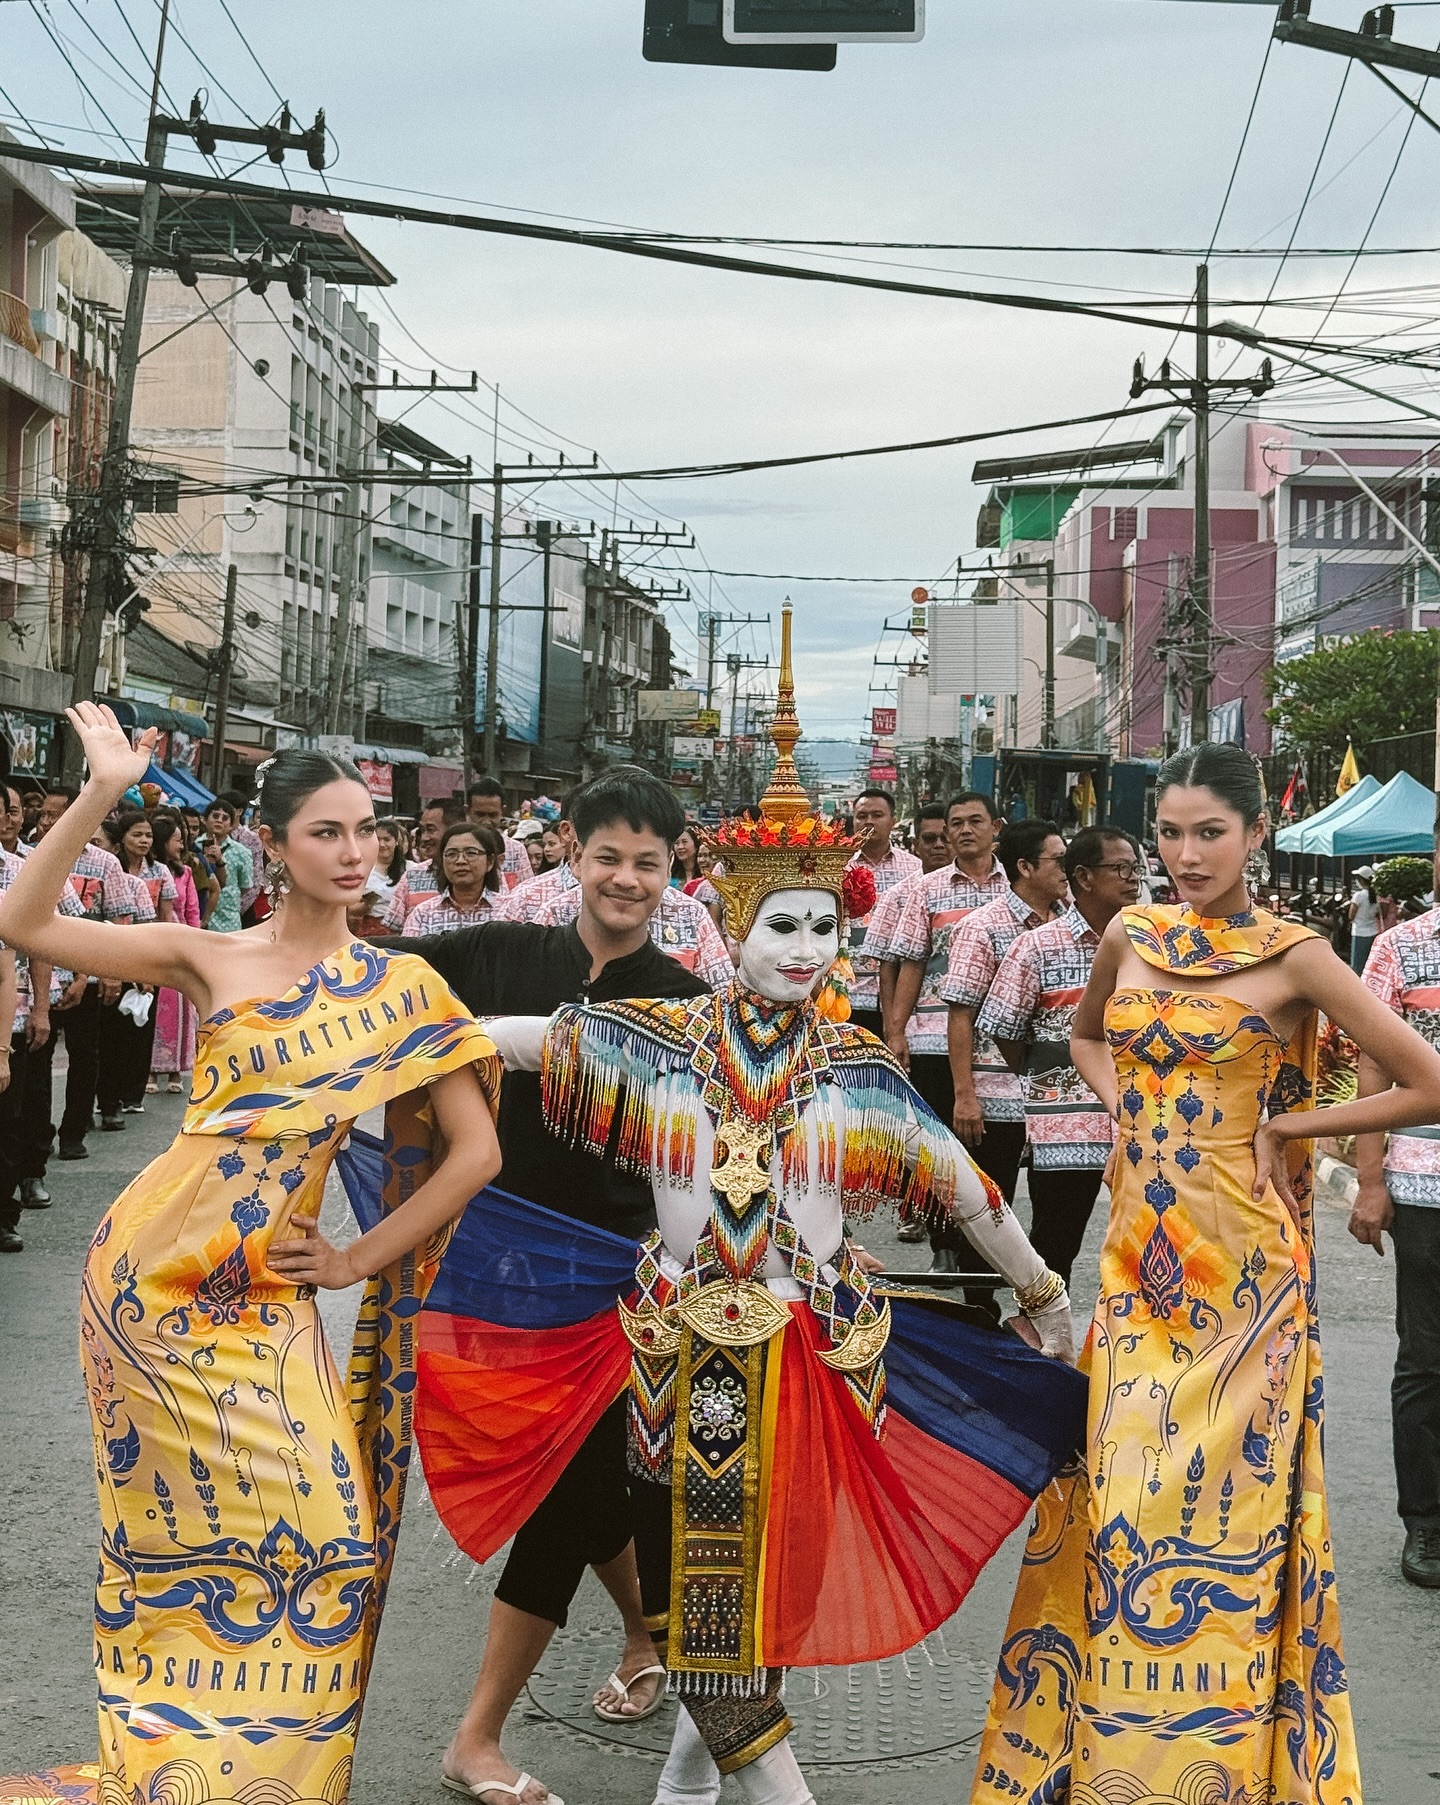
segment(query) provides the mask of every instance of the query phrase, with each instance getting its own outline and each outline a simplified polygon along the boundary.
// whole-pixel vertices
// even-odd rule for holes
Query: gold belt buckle
[[[891,1332],[891,1314],[889,1301],[885,1299],[875,1322],[862,1326],[853,1325],[842,1341],[832,1348],[818,1350],[818,1358],[829,1367],[843,1373],[860,1373],[871,1367],[883,1354]]]
[[[646,1302],[637,1310],[632,1310],[621,1300],[617,1306],[622,1329],[631,1345],[642,1354],[654,1357],[667,1357],[677,1355],[680,1345],[681,1333],[673,1318],[673,1309],[662,1311],[652,1302]]]
[[[712,1343],[729,1346],[749,1346],[768,1340],[789,1323],[789,1309],[762,1284],[747,1280],[735,1286],[722,1280],[709,1282],[687,1300],[676,1305],[679,1318],[696,1333]]]

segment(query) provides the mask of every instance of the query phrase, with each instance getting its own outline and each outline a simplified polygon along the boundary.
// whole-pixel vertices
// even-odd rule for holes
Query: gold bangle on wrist
[[[1042,1312],[1058,1302],[1066,1293],[1065,1281],[1058,1273],[1046,1268],[1031,1285],[1013,1288],[1015,1299],[1021,1310],[1029,1317]]]

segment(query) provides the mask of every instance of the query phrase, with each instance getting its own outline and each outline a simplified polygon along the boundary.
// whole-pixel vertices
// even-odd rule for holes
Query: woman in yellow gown
[[[231,937],[168,923],[117,928],[53,914],[73,857],[148,762],[104,709],[71,710],[91,772],[81,795],[31,855],[0,911],[4,942],[73,968],[182,990],[203,1017],[190,1104],[176,1142],[120,1195],[95,1234],[84,1270],[80,1347],[93,1424],[102,1527],[95,1636],[100,1732],[99,1768],[71,1769],[37,1796],[77,1798],[88,1780],[102,1805],[345,1805],[361,1705],[395,1543],[410,1448],[414,1321],[454,1219],[500,1167],[492,1116],[500,1065],[492,1044],[428,965],[351,942],[345,920],[374,863],[374,808],[354,766],[316,752],[280,752],[264,774],[259,816],[278,904],[271,921]],[[342,1252],[315,1233],[326,1175],[354,1117],[387,1103],[387,1214]],[[336,1372],[315,1306],[315,1290],[368,1280],[346,1381]]]
[[[1322,1455],[1323,1403],[1310,1198],[1310,1138],[1440,1121],[1440,1056],[1380,1005],[1317,935],[1251,907],[1244,871],[1266,836],[1263,795],[1255,765],[1237,746],[1204,744],[1167,762],[1157,780],[1156,838],[1183,905],[1125,910],[1104,936],[1071,1039],[1075,1065],[1118,1120],[1110,1218],[1087,1357],[1092,1386],[1084,1459],[1041,1497],[1005,1638],[971,1797],[976,1805],[1360,1805],[1360,1780],[1341,1644]],[[1339,1024],[1398,1081],[1388,1094],[1311,1115],[1316,1009]]]

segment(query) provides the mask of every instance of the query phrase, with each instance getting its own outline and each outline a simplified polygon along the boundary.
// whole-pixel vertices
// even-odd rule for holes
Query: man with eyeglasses
[[[1050,920],[1066,896],[1065,843],[1053,821],[1029,819],[1004,827],[997,840],[997,855],[1010,885],[999,896],[967,916],[951,935],[948,966],[939,991],[948,1007],[948,1050],[954,1091],[953,1124],[956,1135],[969,1146],[976,1160],[1012,1203],[1025,1142],[1024,1088],[991,1039],[976,1031],[975,1021],[1005,954],[1017,938]],[[956,1270],[960,1254],[973,1261],[968,1245],[948,1226],[931,1234],[936,1270]],[[968,1301],[984,1305],[991,1301],[979,1294]]]
[[[1070,1058],[1069,1039],[1074,1013],[1086,987],[1101,938],[1114,915],[1138,901],[1143,865],[1130,837],[1110,828],[1085,828],[1070,843],[1063,862],[1074,902],[1063,914],[1017,937],[1006,952],[975,1021],[976,1034],[995,1044],[1013,1072],[1024,1075],[1026,1131],[1030,1150],[1029,1189],[1032,1207],[1031,1240],[1048,1264],[1067,1278],[1083,1239],[1114,1143],[1115,1122],[1080,1077]]]

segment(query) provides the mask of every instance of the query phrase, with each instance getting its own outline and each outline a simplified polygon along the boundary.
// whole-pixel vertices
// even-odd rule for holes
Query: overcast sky
[[[834,74],[711,70],[646,64],[640,55],[642,0],[229,0],[260,61],[304,117],[323,103],[340,144],[332,184],[386,183],[511,210],[660,230],[861,239],[1194,246],[1210,242],[1265,55],[1274,9],[1216,0],[930,0],[927,38],[918,45],[843,48]],[[545,447],[578,441],[616,468],[790,453],[963,433],[1122,405],[1135,354],[1165,349],[1163,332],[988,307],[675,268],[578,249],[358,220],[354,230],[398,276],[387,297],[425,354],[378,308],[388,352],[477,370],[548,431],[501,412],[512,456],[522,427]],[[688,521],[717,570],[892,577],[890,584],[794,583],[801,718],[815,733],[859,731],[881,619],[975,544],[974,457],[1092,442],[1097,428],[1042,439],[652,487],[619,501],[621,519],[662,511]],[[1310,179],[1346,65],[1319,52],[1274,48],[1218,244],[1283,246]],[[1408,115],[1369,75],[1351,73],[1299,243],[1357,244],[1393,170]],[[901,276],[1088,296],[1188,294],[1193,270],[1181,259],[871,251]],[[85,18],[132,70],[142,62],[117,7],[148,48],[158,19],[157,0],[44,0],[54,28],[94,61],[77,66],[118,127],[138,138],[145,108],[80,22]],[[36,120],[107,129],[23,0],[0,5],[0,84]],[[1373,231],[1374,244],[1439,244],[1440,141],[1415,126]],[[276,102],[216,0],[179,0],[183,33],[241,104],[261,116]],[[410,417],[422,432],[489,463],[489,432],[470,409],[456,420],[428,401]],[[714,582],[715,607],[777,615],[787,584],[727,577]],[[1274,265],[1215,262],[1211,285],[1219,303],[1265,293]],[[1428,282],[1436,259],[1366,260],[1351,291]],[[1345,263],[1291,260],[1279,292],[1300,295],[1333,288]],[[601,494],[554,490],[545,512],[606,520]],[[166,69],[178,102],[205,78],[174,39]],[[1403,8],[1400,36],[1433,43],[1440,8]],[[1355,29],[1361,0],[1316,0],[1316,19]],[[683,654],[693,655],[693,616],[675,620]],[[90,150],[97,140],[57,129],[49,134]],[[210,82],[212,117],[234,112]]]

